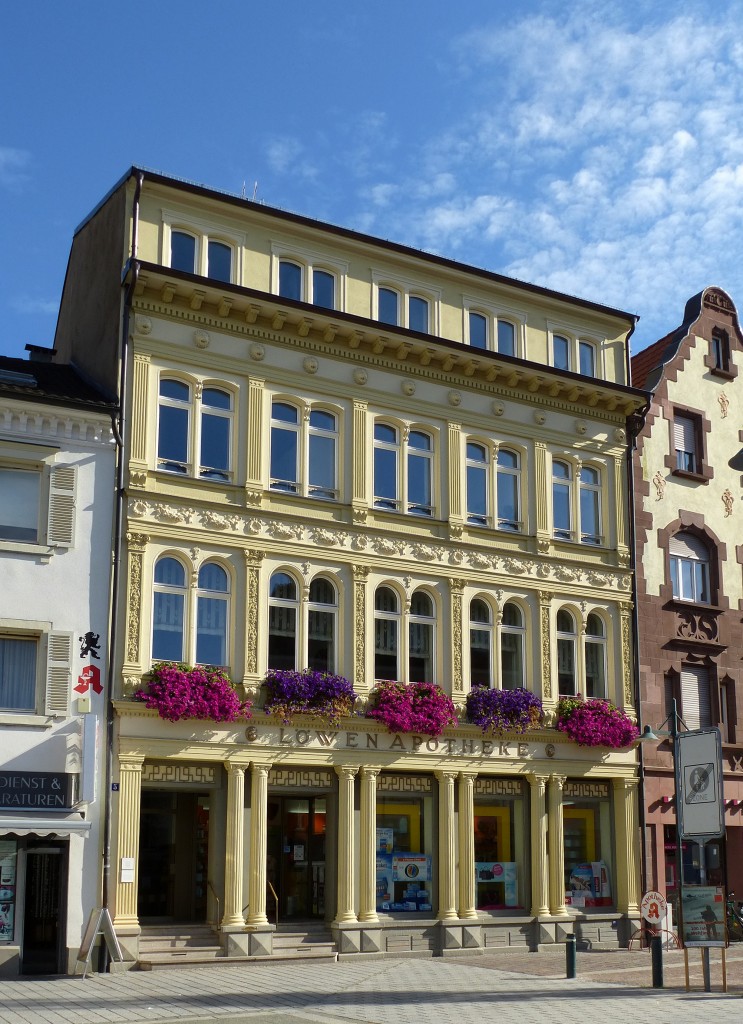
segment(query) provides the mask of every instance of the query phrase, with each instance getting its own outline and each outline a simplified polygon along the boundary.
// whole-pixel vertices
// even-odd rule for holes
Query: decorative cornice
[[[40,403],[24,403],[16,400],[2,399],[0,403],[0,431],[22,440],[39,441],[48,440],[57,445],[61,442],[74,442],[100,445],[107,448],[112,446],[113,438],[110,415],[85,413],[75,409],[58,406],[44,409]]]

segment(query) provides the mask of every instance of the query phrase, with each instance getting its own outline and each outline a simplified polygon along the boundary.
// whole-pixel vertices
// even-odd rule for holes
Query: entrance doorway
[[[169,791],[143,790],[141,797],[138,893],[138,917],[147,923],[194,922],[205,923],[207,910],[209,809],[209,799],[207,795]]]
[[[268,795],[267,878],[276,892],[279,900],[279,916],[281,920],[325,919],[326,797],[296,797]]]
[[[63,973],[60,963],[62,932],[61,923],[65,917],[64,896],[66,889],[67,865],[67,845],[59,843],[40,843],[26,846],[26,869],[23,941],[21,955],[21,974],[54,974]]]

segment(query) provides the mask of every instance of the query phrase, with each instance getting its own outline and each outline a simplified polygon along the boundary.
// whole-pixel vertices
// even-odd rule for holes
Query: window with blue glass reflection
[[[313,304],[324,308],[335,309],[335,279],[333,275],[323,270],[315,269],[313,272]]]
[[[336,447],[337,433],[336,416],[323,410],[312,410],[310,414],[309,427],[309,465],[308,492],[311,496],[332,499],[337,498],[336,481]]]
[[[595,349],[591,343],[581,341],[579,344],[579,372],[583,375],[595,377],[596,368]]]
[[[173,472],[185,474],[188,472],[189,454],[190,414],[191,410],[190,399],[191,394],[189,386],[178,380],[161,378],[159,393],[160,397],[159,406],[158,437],[158,468]]]
[[[427,300],[418,296],[410,295],[408,301],[408,326],[410,330],[416,331],[422,333],[428,333],[429,329],[429,304]]]
[[[374,671],[375,679],[384,680],[396,680],[400,679],[398,658],[399,628],[400,615],[398,596],[391,587],[379,586],[375,592],[375,613],[374,624],[375,634]]]
[[[389,510],[397,510],[399,506],[398,494],[399,480],[399,453],[398,432],[396,428],[384,423],[376,423],[374,429],[374,503],[376,507]]]
[[[271,444],[270,468],[272,488],[296,493],[298,489],[298,462],[299,414],[296,408],[284,402],[273,402],[272,409]]]
[[[378,318],[380,322],[392,325],[399,325],[399,296],[397,292],[388,288],[380,287],[378,291]]]
[[[426,516],[431,516],[433,512],[432,503],[432,439],[426,434],[420,431],[411,431],[408,440],[408,448],[407,511],[412,514]]]
[[[197,609],[196,658],[198,664],[224,667],[227,663],[227,635],[229,578],[226,570],[216,563],[207,563],[200,568],[198,576]]]
[[[472,347],[483,349],[487,349],[488,344],[487,318],[481,314],[474,312],[469,312],[469,342]]]
[[[515,333],[515,326],[507,321],[499,321],[497,326],[498,342],[498,353],[511,356],[516,356]]]
[[[232,252],[230,247],[223,243],[210,240],[208,243],[208,277],[212,279],[228,283],[231,281],[232,261]]]
[[[283,297],[296,300],[301,301],[303,297],[302,292],[302,268],[298,264],[291,262],[282,260],[279,265],[279,295]]]
[[[563,370],[570,370],[570,344],[567,338],[557,335],[553,335],[553,364],[555,368]]]
[[[154,581],[152,646],[152,661],[171,661],[180,662],[184,660],[184,613],[186,590],[186,578],[184,566],[175,558],[166,556],[159,558],[155,566]]]
[[[470,524],[478,526],[489,526],[489,504],[488,500],[489,484],[489,454],[484,445],[468,442],[466,448],[466,473],[467,519]]]
[[[171,243],[170,264],[171,268],[193,274],[196,270],[196,240],[194,236],[180,231],[171,231]]]
[[[554,535],[557,539],[570,540],[572,536],[571,496],[572,476],[570,466],[564,462],[553,461],[553,481],[552,486],[553,508],[553,525]]]
[[[520,530],[520,460],[518,454],[507,449],[499,449],[497,457],[497,525],[499,529],[516,531]]]
[[[297,666],[297,616],[298,608],[297,585],[293,577],[284,572],[275,572],[271,578],[269,592],[269,625],[268,668],[276,670],[295,670]]]
[[[204,388],[201,401],[200,475],[208,479],[230,480],[230,445],[232,400],[230,393],[214,388]]]
[[[580,471],[580,525],[581,539],[582,543],[601,544],[600,504],[600,479],[599,472],[594,468],[583,466]]]

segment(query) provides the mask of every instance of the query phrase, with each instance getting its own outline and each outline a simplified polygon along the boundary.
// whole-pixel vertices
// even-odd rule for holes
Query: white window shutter
[[[675,450],[692,453],[696,451],[696,438],[695,425],[693,419],[678,414],[674,419],[674,434]]]
[[[47,540],[50,545],[70,547],[74,543],[76,478],[77,470],[76,466],[61,465],[53,467],[50,474],[49,505]]]
[[[707,669],[701,666],[683,665],[681,673],[682,716],[687,727],[691,730],[711,727],[711,710],[709,676]]]
[[[52,632],[48,635],[45,703],[45,711],[46,715],[64,716],[68,715],[71,675],[71,664],[73,648],[73,634],[66,632]]]

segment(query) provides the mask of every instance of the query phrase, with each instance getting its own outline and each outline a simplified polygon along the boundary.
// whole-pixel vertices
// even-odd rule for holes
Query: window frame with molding
[[[245,233],[217,225],[212,221],[202,218],[195,218],[191,214],[171,209],[162,209],[161,214],[162,221],[161,258],[162,266],[173,269],[179,269],[172,266],[172,235],[175,231],[195,238],[194,268],[190,273],[215,282],[242,285],[243,254],[247,240]],[[229,279],[209,277],[209,242],[213,242],[226,246],[231,250],[230,275]]]
[[[0,640],[35,641],[34,688],[34,700],[32,705],[18,708],[0,707],[0,725],[51,725],[53,720],[69,717],[74,643],[74,634],[70,631],[54,630],[50,622],[2,618],[0,622]]]
[[[235,483],[237,406],[240,387],[231,381],[195,377],[179,370],[162,367],[157,370],[157,383],[155,399],[157,404],[154,462],[156,471],[185,479],[224,484]],[[210,417],[219,421],[227,421],[227,468],[205,466],[201,464],[205,431],[205,420]],[[185,434],[186,461],[160,454],[163,429],[163,409],[169,409],[186,414]],[[172,382],[188,389],[188,400],[161,394],[163,382]],[[229,410],[219,406],[210,406],[203,397],[209,391],[226,394],[230,400]],[[183,466],[183,471],[167,468],[171,466]],[[195,457],[197,450],[199,454],[198,471]]]
[[[273,242],[271,246],[270,283],[270,292],[277,297],[314,305],[315,271],[330,275],[334,281],[334,305],[318,304],[318,308],[343,312],[346,307],[346,282],[348,274],[348,262],[319,251],[297,246],[291,243]],[[281,287],[281,267],[283,263],[294,264],[300,269],[300,287],[298,297],[282,294]]]
[[[393,274],[372,270],[371,318],[383,327],[396,327],[438,337],[440,331],[440,314],[441,290],[416,280],[407,278],[403,275]],[[397,323],[380,319],[380,288],[398,294]],[[428,328],[424,331],[410,325],[410,298],[423,300],[428,303]]]
[[[609,476],[607,467],[594,461],[584,461],[571,454],[560,452],[553,452],[550,459],[550,493],[552,536],[554,542],[579,544],[594,548],[608,547],[607,526],[605,509],[609,507],[607,489]],[[557,525],[555,510],[555,486],[561,486],[567,491],[568,499],[569,526]],[[584,497],[588,494],[595,494],[599,532],[585,532],[584,527]],[[569,478],[555,477],[555,465],[566,465],[569,471]],[[580,480],[584,469],[597,475],[598,484]]]
[[[575,373],[588,379],[607,380],[604,354],[607,340],[605,336],[599,336],[589,331],[578,330],[560,323],[549,321],[547,325],[548,347],[548,364],[559,371]],[[582,353],[585,347],[591,349],[593,356],[593,373],[585,374],[582,370]],[[558,365],[556,358],[556,342],[557,337],[565,342],[567,365]]]
[[[526,454],[522,447],[505,442],[496,442],[478,434],[467,434],[462,437],[464,447],[463,462],[465,469],[464,491],[465,499],[465,515],[468,526],[476,528],[487,528],[519,535],[524,532],[524,463]],[[501,478],[515,479],[516,517],[500,516]],[[484,512],[474,511],[471,504],[475,473],[483,474],[484,482]],[[515,456],[516,467],[501,466],[498,461],[502,452]],[[470,454],[470,447],[482,449],[485,453],[486,459],[478,462]]]
[[[525,342],[527,315],[524,311],[499,304],[484,302],[474,296],[463,295],[463,342],[480,351],[487,351],[516,358],[525,358]],[[472,316],[481,317],[485,322],[485,345],[474,345],[472,339]],[[508,324],[513,330],[513,352],[509,353],[501,350],[500,341],[500,324]]]
[[[310,399],[277,392],[270,396],[268,407],[269,422],[268,467],[267,489],[272,493],[323,501],[340,502],[342,495],[341,471],[342,467],[341,453],[343,410],[330,402]],[[274,476],[275,435],[281,431],[295,436],[294,450],[295,480]],[[333,488],[312,481],[313,463],[313,441],[333,440]],[[274,416],[274,406],[284,406],[297,412],[296,421],[280,420]],[[311,421],[314,413],[334,417],[336,429],[332,430]]]
[[[441,439],[437,429],[428,424],[402,422],[397,418],[383,414],[373,415],[372,428],[372,504],[375,511],[379,512],[413,516],[429,521],[437,518],[439,496],[437,487],[440,445]],[[411,499],[412,460],[417,458],[428,466],[428,484],[430,503]],[[395,495],[377,494],[378,466],[381,474],[381,454],[395,452]],[[429,448],[418,448],[411,444],[410,439],[413,434],[428,438],[431,442]],[[395,432],[395,441],[389,441],[376,435],[378,426]]]
[[[388,579],[380,579],[371,590],[372,618],[372,633],[371,642],[372,672],[375,682],[390,680],[408,683],[413,681],[437,684],[439,677],[439,663],[441,616],[439,597],[434,588],[422,582],[412,586],[409,598],[398,582]],[[410,669],[417,654],[413,641],[413,632],[416,627],[421,634],[423,629],[430,630],[431,648],[427,658],[430,663],[430,673],[422,673],[426,678],[414,681],[411,676],[421,674]],[[394,622],[396,636],[394,653],[378,645],[383,632],[382,622]],[[396,674],[377,675],[377,655],[395,659]],[[396,610],[377,608],[380,591],[391,591],[396,601]],[[428,599],[432,612],[430,616],[413,610],[413,602],[417,595],[423,595]],[[418,656],[418,661],[423,661],[425,656]]]
[[[38,481],[36,496],[37,518],[34,538],[20,538],[2,535],[4,527],[0,526],[0,551],[46,555],[50,555],[56,548],[73,548],[75,542],[78,477],[78,466],[74,463],[60,461],[60,448],[8,441],[0,443],[0,474],[27,474]],[[7,523],[7,532],[14,528],[19,528],[19,523]]]

